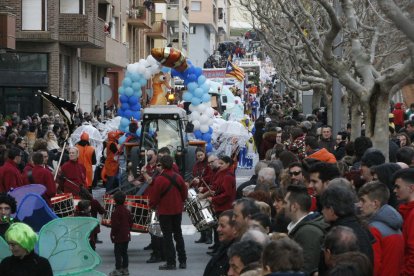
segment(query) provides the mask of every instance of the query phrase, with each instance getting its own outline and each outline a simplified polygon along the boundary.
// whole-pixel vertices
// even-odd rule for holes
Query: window
[[[191,11],[201,11],[201,1],[191,1]]]
[[[46,31],[47,9],[47,0],[22,0],[22,30],[35,31]]]
[[[190,26],[189,31],[190,34],[196,34],[196,27],[194,26]]]
[[[85,14],[85,0],[60,0],[60,13],[77,14]]]
[[[219,8],[218,11],[218,19],[221,20],[224,18],[223,8]]]

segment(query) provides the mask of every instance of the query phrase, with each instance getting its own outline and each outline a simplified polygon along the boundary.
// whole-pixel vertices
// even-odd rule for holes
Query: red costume
[[[203,190],[206,190],[205,184],[201,181],[203,180],[206,184],[209,184],[211,177],[212,172],[210,167],[207,162],[207,159],[204,160],[200,162],[198,160],[194,166],[193,165],[192,175],[194,178],[199,177],[197,178],[201,178],[199,184],[198,182],[197,188],[203,188]]]
[[[231,168],[228,168],[217,172],[213,181],[212,188],[215,192],[215,196],[212,197],[212,202],[215,212],[221,212],[233,208],[232,204],[236,197],[236,181],[235,176]]]
[[[12,188],[16,188],[22,186],[23,186],[23,179],[21,174],[16,163],[12,160],[8,159],[0,169],[0,192],[5,193],[9,192]]]
[[[399,211],[404,219],[403,226],[402,230],[405,243],[404,258],[404,262],[403,267],[400,274],[406,276],[410,275],[414,275],[414,217],[414,200],[405,204],[400,204]]]
[[[123,205],[116,205],[115,209],[111,217],[111,230],[110,235],[112,243],[120,243],[129,242],[131,238],[130,234],[130,230],[133,224],[132,216],[129,210]]]
[[[394,116],[394,122],[395,126],[404,127],[404,110],[400,109],[402,108],[402,103],[396,103],[394,107],[396,108],[392,111],[392,113]]]
[[[172,169],[164,169],[163,172],[154,179],[152,184],[150,196],[150,204],[151,208],[157,207],[158,213],[160,215],[172,215],[181,214],[183,211],[183,202],[187,199],[188,191],[187,187],[181,175],[177,173]],[[176,184],[180,187],[180,190],[174,186],[166,192],[161,199],[161,196],[169,187],[171,183],[169,179],[163,175],[167,175],[175,179]]]
[[[28,182],[26,183],[31,184],[41,184],[45,186],[46,187],[46,191],[45,192],[42,196],[49,205],[50,207],[51,205],[51,198],[55,196],[56,194],[56,184],[53,178],[53,177],[52,173],[41,165],[35,165],[31,171],[31,181],[28,176],[29,170],[26,171],[24,179],[25,178]]]
[[[70,160],[63,164],[60,170],[60,177],[63,178],[61,183],[63,186],[63,192],[68,193],[73,193],[74,195],[78,195],[80,190],[80,186],[86,186],[86,171],[85,167],[76,161]]]

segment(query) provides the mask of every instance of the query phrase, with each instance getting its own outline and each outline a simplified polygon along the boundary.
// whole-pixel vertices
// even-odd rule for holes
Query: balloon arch
[[[122,82],[122,86],[118,88],[120,105],[118,111],[118,115],[122,117],[120,122],[119,129],[124,132],[129,132],[128,128],[131,118],[139,121],[141,117],[141,106],[140,102],[142,95],[142,88],[147,85],[148,80],[152,79],[153,85],[153,92],[151,104],[166,104],[165,91],[162,86],[170,88],[168,82],[169,75],[181,78],[187,87],[187,91],[183,93],[182,99],[187,102],[191,102],[189,109],[191,113],[188,120],[194,125],[194,134],[197,139],[203,140],[207,143],[206,148],[207,152],[212,151],[211,137],[213,132],[214,110],[211,106],[211,96],[209,95],[210,85],[206,82],[206,78],[202,73],[202,68],[195,66],[177,49],[167,47],[165,48],[153,48],[150,55],[145,59],[141,59],[137,62],[127,66],[127,72],[125,77]],[[138,128],[136,135],[140,135],[142,129]]]

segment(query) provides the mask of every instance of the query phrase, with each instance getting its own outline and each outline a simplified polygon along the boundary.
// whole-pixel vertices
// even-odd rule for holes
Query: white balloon
[[[195,106],[192,104],[189,105],[189,109],[192,113],[195,109]]]
[[[146,70],[144,65],[139,63],[137,65],[137,69],[136,69],[139,74],[143,75]]]
[[[144,78],[147,80],[151,79],[152,75],[150,71],[148,70],[144,72]]]
[[[145,60],[149,63],[147,64],[154,65],[158,64],[157,60],[155,60],[155,59],[152,55],[148,55],[147,59]]]
[[[210,107],[206,109],[204,113],[205,114],[209,117],[212,117],[214,114],[214,109]]]
[[[196,130],[200,129],[200,122],[196,120],[194,121],[192,121],[193,127],[194,125],[194,130]]]
[[[207,133],[209,130],[209,126],[205,124],[204,124],[200,126],[200,131],[203,133]]]
[[[199,119],[200,123],[205,124],[207,124],[209,120],[209,117],[208,116],[203,114],[204,115],[201,115]]]
[[[211,126],[214,124],[214,119],[210,118],[208,122],[208,125]]]
[[[201,105],[200,103],[197,107],[197,108],[200,113],[204,113],[207,107],[203,102]]]
[[[191,115],[191,119],[194,121],[198,121],[200,118],[200,113],[198,111],[194,110],[195,111],[192,111]]]
[[[135,63],[133,64],[128,64],[127,69],[127,71],[133,73],[137,72],[137,67],[139,66]]]
[[[153,65],[151,65],[150,70],[152,74],[156,74],[160,72],[160,68],[159,65],[155,64]]]
[[[204,102],[204,105],[207,107],[211,107],[211,101],[207,102]]]

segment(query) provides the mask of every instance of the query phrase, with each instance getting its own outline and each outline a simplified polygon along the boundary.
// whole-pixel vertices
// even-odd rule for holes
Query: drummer
[[[193,168],[192,173],[193,179],[190,183],[190,187],[194,187],[200,192],[206,191],[209,188],[205,187],[210,185],[210,180],[212,175],[212,171],[209,165],[207,156],[204,149],[201,147],[197,147],[195,151],[196,158],[196,162]],[[202,243],[211,244],[212,242],[211,234],[212,234],[211,230],[205,230],[201,232],[201,237],[194,243]]]
[[[69,161],[65,162],[61,167],[59,171],[59,179],[60,189],[65,193],[71,193],[74,195],[79,195],[80,187],[86,187],[86,170],[84,166],[78,162],[79,151],[78,151],[77,147],[71,147],[69,150]]]

